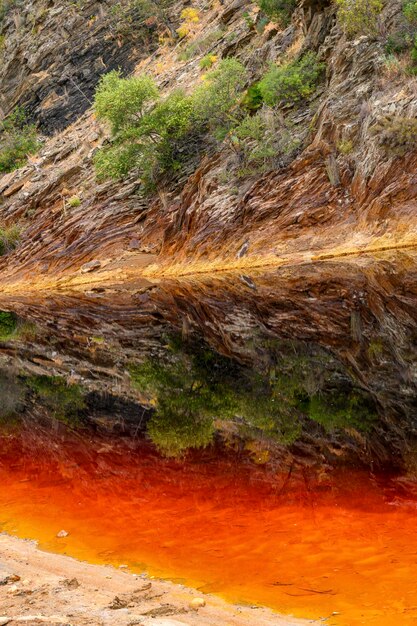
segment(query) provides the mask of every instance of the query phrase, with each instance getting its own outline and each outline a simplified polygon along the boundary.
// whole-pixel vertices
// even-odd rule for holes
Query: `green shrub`
[[[201,69],[206,70],[211,68],[217,60],[217,56],[212,54],[207,54],[200,60],[199,65]]]
[[[371,132],[377,136],[377,141],[381,147],[388,156],[403,156],[417,147],[417,119],[398,116],[396,117],[388,117],[381,120],[371,128]]]
[[[194,92],[193,97],[194,114],[200,124],[207,124],[209,128],[219,139],[223,139],[232,127],[241,121],[241,114],[238,103],[247,79],[247,73],[245,68],[240,62],[233,58],[228,58],[221,61],[217,68],[208,73],[204,84]]]
[[[24,165],[28,156],[33,153],[38,149],[39,145],[37,138],[36,126],[27,123],[25,113],[23,109],[17,107],[10,116],[0,123],[0,173],[10,172]]]
[[[35,393],[38,398],[51,412],[54,418],[68,425],[77,425],[80,421],[80,413],[85,407],[84,394],[82,388],[78,385],[67,383],[64,378],[57,376],[32,376],[26,381],[29,388]]]
[[[73,196],[68,199],[68,204],[71,208],[75,208],[80,206],[81,204],[81,199],[77,196]]]
[[[153,79],[145,74],[138,77],[122,78],[119,71],[112,71],[101,78],[95,94],[94,109],[98,119],[104,119],[110,123],[112,135],[116,135],[138,125],[146,114],[150,106],[154,104],[159,97],[159,91]]]
[[[372,35],[377,33],[378,25],[378,18],[383,8],[383,4],[382,0],[335,0],[338,10],[337,14],[339,21],[347,35],[352,36],[364,34]]]
[[[3,20],[7,13],[17,2],[17,0],[0,0],[0,23],[2,19]]]
[[[290,154],[298,147],[299,143],[281,119],[271,109],[263,108],[254,115],[245,117],[241,123],[234,128],[231,134],[231,141],[244,164],[240,175],[259,173],[271,168],[277,157]]]
[[[269,18],[276,20],[284,26],[288,25],[291,19],[292,13],[294,12],[297,3],[296,0],[258,0],[259,7]]]
[[[263,103],[263,99],[262,94],[259,88],[259,84],[255,83],[248,88],[243,98],[242,103],[243,108],[249,111],[256,111],[261,107]]]
[[[110,146],[97,152],[95,156],[95,166],[99,178],[119,178],[125,176],[133,169],[139,172],[145,189],[152,190],[164,175],[174,176],[198,149],[199,138],[208,130],[216,133],[220,126],[225,134],[235,120],[232,109],[237,106],[237,100],[247,76],[244,67],[232,58],[221,62],[217,68],[208,73],[205,83],[189,97],[178,89],[162,100],[154,83],[149,77],[144,76],[124,80],[117,71],[103,77],[96,92],[95,109],[97,117],[110,123],[112,135]]]
[[[281,66],[272,66],[259,83],[259,90],[265,103],[270,106],[292,104],[308,97],[313,94],[320,76],[324,68],[324,64],[317,61],[316,56],[310,52],[303,56],[300,60],[291,62]]]
[[[414,37],[406,30],[400,30],[395,32],[388,36],[385,45],[385,51],[387,55],[400,54],[410,49],[413,44]]]
[[[0,227],[0,256],[4,255],[16,248],[20,240],[20,228],[15,225],[11,225],[13,226]]]
[[[416,1],[412,1],[404,4],[403,9],[404,16],[406,17],[407,21],[411,23],[412,24],[417,24],[417,3]]]
[[[112,142],[109,147],[98,152],[95,157],[96,170],[99,178],[120,178],[127,175],[132,170],[136,169],[139,173],[146,189],[152,189],[160,176],[165,173],[177,171],[185,154],[180,150],[185,147],[185,138],[192,129],[192,102],[182,91],[175,91],[164,99],[160,99],[158,90],[153,80],[146,76],[127,79],[123,78],[115,71],[103,77],[96,92],[95,109],[97,117],[111,122]]]

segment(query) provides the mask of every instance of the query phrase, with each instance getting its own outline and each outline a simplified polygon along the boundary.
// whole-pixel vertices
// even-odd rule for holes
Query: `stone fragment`
[[[129,243],[129,249],[136,250],[138,250],[140,247],[140,243],[138,239],[134,238],[132,238]]]
[[[128,601],[122,599],[117,596],[115,596],[115,597],[109,606],[109,609],[114,610],[122,609],[123,608],[127,608],[128,604]]]
[[[82,265],[81,269],[81,273],[83,274],[95,271],[101,267],[101,262],[97,260],[94,260],[89,262]]]
[[[197,610],[200,608],[204,607],[206,604],[205,600],[203,598],[197,597],[192,599],[190,603],[190,607],[195,610]]]
[[[73,579],[66,579],[62,581],[62,584],[67,588],[70,590],[72,590],[77,589],[80,585],[80,584],[76,578],[71,578]]]
[[[6,585],[12,583],[18,582],[20,580],[20,576],[16,574],[11,574],[3,572],[1,572],[0,575],[0,586]]]

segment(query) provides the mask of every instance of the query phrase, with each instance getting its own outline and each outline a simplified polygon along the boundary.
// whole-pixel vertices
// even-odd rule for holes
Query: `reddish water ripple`
[[[389,479],[371,477],[362,471],[349,469],[334,471],[321,478],[296,471],[287,484],[284,476],[253,464],[233,454],[208,454],[181,462],[160,460],[146,444],[102,440],[54,444],[50,440],[30,446],[21,436],[2,438],[0,457],[0,527],[11,534],[39,539],[41,547],[98,563],[127,564],[135,571],[148,570],[151,574],[185,582],[208,592],[217,593],[232,601],[265,604],[281,612],[303,617],[331,617],[325,623],[344,626],[369,625],[397,626],[417,623],[417,512],[414,501],[406,501],[389,488]],[[69,532],[69,537],[59,539],[55,536],[62,528]]]

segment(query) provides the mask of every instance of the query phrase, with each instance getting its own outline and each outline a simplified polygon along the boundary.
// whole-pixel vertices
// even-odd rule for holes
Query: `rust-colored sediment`
[[[135,571],[146,569],[154,575],[182,580],[204,591],[217,593],[232,601],[264,604],[284,613],[313,618],[325,617],[327,624],[343,626],[393,626],[414,624],[417,618],[415,504],[397,496],[388,478],[376,480],[363,472],[345,469],[324,478],[295,474],[290,478],[252,465],[246,460],[233,455],[220,457],[213,454],[183,462],[161,460],[144,444],[126,446],[116,441],[98,441],[47,450],[49,443],[27,447],[23,439],[9,437],[2,440],[0,474],[0,500],[3,530],[22,537],[37,538],[44,549],[68,554],[97,563],[127,564]],[[69,532],[68,537],[59,539],[55,536],[62,528]]]

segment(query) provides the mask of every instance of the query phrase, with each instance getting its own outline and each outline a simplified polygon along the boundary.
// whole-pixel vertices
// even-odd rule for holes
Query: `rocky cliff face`
[[[43,148],[23,168],[0,178],[1,216],[4,223],[20,223],[22,230],[21,246],[2,261],[3,275],[75,272],[84,262],[100,257],[104,262],[129,254],[132,249],[158,253],[158,265],[175,272],[216,267],[237,265],[236,255],[245,242],[247,251],[239,265],[264,264],[358,250],[415,245],[416,154],[412,147],[403,155],[387,154],[375,129],[388,116],[415,118],[417,111],[415,79],[400,72],[388,74],[383,45],[384,37],[362,36],[347,40],[336,19],[334,6],[328,3],[301,2],[287,28],[257,28],[257,9],[252,3],[241,0],[223,4],[200,3],[200,23],[186,45],[213,39],[208,49],[219,57],[234,55],[246,65],[253,82],[269,64],[312,49],[326,65],[326,75],[315,94],[303,104],[285,113],[301,146],[291,163],[285,160],[268,173],[239,180],[224,175],[232,168],[233,155],[226,149],[209,153],[172,188],[161,189],[152,197],[141,197],[139,180],[134,176],[122,183],[96,183],[91,160],[94,152],[105,140],[106,132],[95,120],[88,107],[100,74],[118,66],[126,73],[145,70],[154,75],[166,92],[178,85],[190,89],[201,81],[201,50],[185,62],[181,53],[186,44],[159,38],[170,31],[165,24],[135,26],[135,18],[124,4],[124,14],[117,13],[113,2],[50,3],[36,0],[10,8],[2,26],[4,45],[0,76],[3,114],[8,114],[15,104],[25,105],[45,136]],[[395,29],[402,12],[400,2],[387,2],[381,18],[385,34]],[[171,6],[168,26],[178,21],[182,6]],[[81,207],[69,207],[66,201],[74,193],[82,199]]]
[[[56,3],[49,0],[36,0],[32,2],[13,2],[3,21],[2,30],[4,40],[0,78],[1,87],[0,106],[5,116],[17,105],[24,107],[43,133],[49,136],[64,129],[79,118],[90,106],[99,77],[105,72],[121,67],[127,74],[132,71],[146,49],[150,54],[154,46],[151,26],[143,29],[130,27],[132,21],[137,19],[134,9],[124,8],[124,3],[119,3],[121,10],[115,11],[115,2],[68,2]]]

